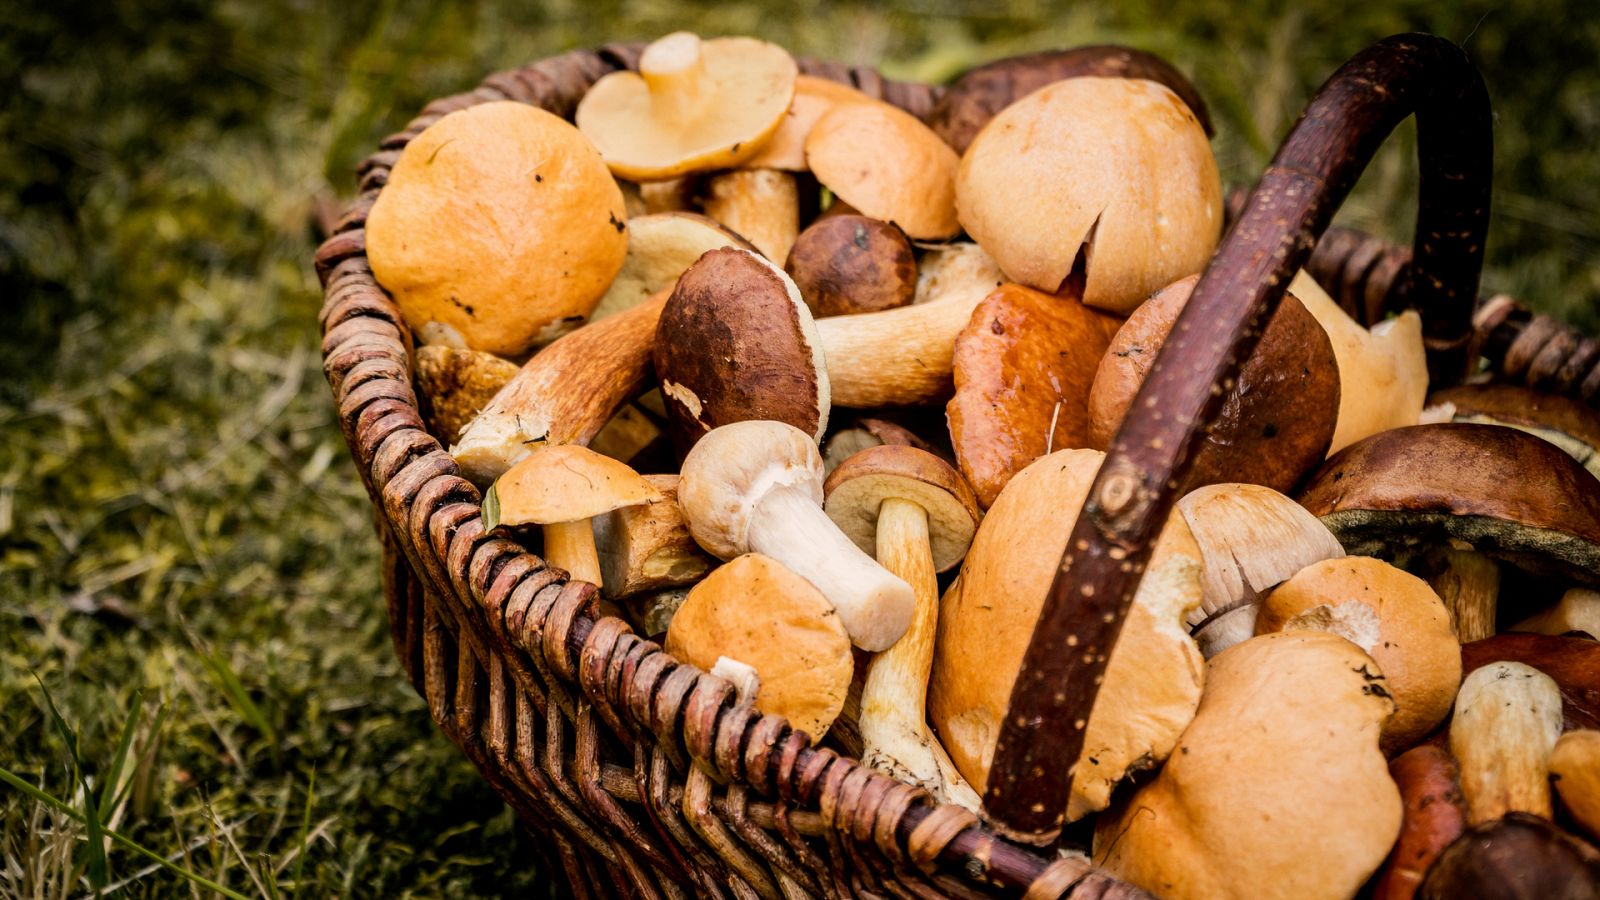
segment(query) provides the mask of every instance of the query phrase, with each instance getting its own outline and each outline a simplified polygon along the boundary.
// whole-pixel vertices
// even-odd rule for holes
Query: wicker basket
[[[1069,760],[1076,759],[1094,691],[1062,696],[1037,684],[1096,684],[1154,535],[1176,496],[1188,450],[1217,406],[1210,387],[1232,377],[1265,320],[1368,159],[1395,123],[1418,112],[1423,176],[1416,254],[1345,232],[1324,241],[1310,267],[1359,319],[1405,304],[1422,309],[1435,377],[1449,380],[1483,346],[1513,376],[1588,398],[1600,389],[1600,346],[1498,299],[1483,308],[1476,337],[1469,316],[1477,287],[1488,201],[1489,115],[1483,85],[1458,48],[1434,37],[1390,38],[1353,59],[1323,88],[1247,201],[1146,382],[1145,394],[1171,415],[1131,415],[1100,470],[1027,653],[985,798],[986,822],[809,742],[779,719],[735,704],[730,684],[677,662],[617,619],[596,617],[594,586],[573,581],[510,541],[482,532],[478,493],[422,422],[411,382],[411,335],[368,267],[361,228],[406,142],[448,112],[510,98],[569,117],[587,88],[607,72],[637,66],[639,45],[567,54],[487,78],[475,91],[436,100],[360,167],[360,195],[315,258],[325,289],[323,353],[342,428],[372,498],[385,555],[383,582],[396,650],[434,719],[514,809],[579,896],[968,896],[1025,892],[1031,898],[1145,895],[1076,860],[1041,849],[1058,834]],[[921,116],[934,107],[939,88],[888,81],[869,69],[802,61],[801,71],[841,81]],[[1070,632],[1085,653],[1058,652]],[[1075,625],[1094,606],[1092,629]]]

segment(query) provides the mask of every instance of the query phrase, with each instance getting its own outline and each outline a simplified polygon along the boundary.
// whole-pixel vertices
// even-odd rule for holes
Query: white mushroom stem
[[[1587,633],[1591,638],[1600,639],[1600,592],[1585,588],[1573,588],[1566,591],[1556,605],[1532,616],[1510,629],[1514,631],[1559,635],[1575,632]]]
[[[755,504],[750,520],[747,539],[749,550],[769,556],[812,583],[831,602],[854,645],[874,653],[888,648],[909,628],[916,598],[908,585],[865,554],[829,519],[813,495],[796,486],[780,485],[769,489]]]
[[[870,313],[818,319],[816,323],[827,362],[831,399],[834,406],[861,408],[929,403],[948,395],[952,388],[954,340],[985,295],[971,292],[944,299]]]
[[[1467,643],[1491,637],[1496,633],[1495,623],[1500,577],[1498,564],[1488,557],[1471,550],[1448,549],[1439,554],[1444,567],[1429,581],[1449,611],[1460,643]]]
[[[864,743],[863,762],[892,776],[927,789],[937,799],[976,811],[982,803],[976,791],[966,782],[926,723],[926,700],[936,632],[939,600],[926,510],[918,504],[898,498],[886,498],[880,507],[876,535],[876,550],[879,563],[910,585],[917,599],[910,626],[900,639],[870,661],[862,694],[859,726]]]
[[[782,266],[799,234],[799,205],[797,184],[793,174],[773,169],[741,169],[713,175],[708,182],[704,210],[706,214],[751,242],[768,259]]]
[[[1473,671],[1462,683],[1449,733],[1450,750],[1460,764],[1462,792],[1467,805],[1469,824],[1475,825],[1501,818],[1511,812],[1523,812],[1549,819],[1553,816],[1549,781],[1550,757],[1563,728],[1560,689],[1548,675],[1517,662],[1496,662]]]
[[[639,71],[648,87],[653,112],[668,122],[681,122],[692,119],[700,113],[704,64],[700,37],[690,32],[676,32],[651,43],[639,58]]]
[[[741,704],[753,702],[759,691],[760,683],[759,674],[752,665],[721,655],[708,673],[726,679],[735,687],[737,700]]]
[[[542,526],[545,556],[549,563],[568,572],[572,579],[589,582],[599,587],[603,582],[590,518],[571,522],[548,524]]]

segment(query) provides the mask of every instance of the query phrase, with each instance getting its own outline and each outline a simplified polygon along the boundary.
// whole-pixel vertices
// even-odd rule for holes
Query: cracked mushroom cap
[[[660,502],[664,497],[652,483],[625,464],[578,445],[545,445],[538,447],[499,478],[492,489],[498,501],[500,523],[510,525],[537,524],[541,525],[580,521],[624,507]]]
[[[644,303],[656,294],[672,288],[679,276],[710,250],[725,247],[755,250],[744,238],[706,216],[687,212],[676,211],[641,216],[630,220],[626,257],[620,270],[590,316],[591,322]]]
[[[824,485],[825,511],[847,536],[868,555],[876,555],[876,531],[880,507],[885,499],[902,499],[922,507],[928,514],[929,541],[936,572],[944,572],[959,564],[969,548],[981,517],[976,497],[958,471],[934,454],[911,446],[887,444],[865,449],[849,457],[830,474]]]
[[[1536,435],[1560,447],[1593,474],[1600,478],[1600,411],[1573,399],[1518,385],[1489,383],[1459,386],[1435,392],[1428,397],[1428,406],[1449,405],[1453,421],[1508,426]]]
[[[837,104],[816,122],[804,143],[808,166],[821,184],[859,213],[895,224],[914,240],[937,240],[952,237],[962,229],[956,214],[956,174],[960,161],[955,152],[916,117],[884,102]]]
[[[693,588],[671,619],[663,647],[679,660],[710,672],[722,657],[753,667],[760,681],[753,705],[761,712],[785,717],[792,726],[818,739],[825,734],[843,707],[854,669],[851,642],[831,604],[810,582],[766,556],[752,553],[730,560]]]
[[[1097,821],[1094,859],[1111,873],[1157,895],[1173,899],[1229,897],[1292,900],[1353,897],[1393,847],[1402,822],[1402,800],[1378,745],[1380,728],[1395,708],[1376,665],[1360,648],[1335,635],[1318,632],[1283,632],[1253,638],[1216,656],[1207,665],[1205,694],[1177,749],[1157,776]]]
[[[653,355],[675,445],[684,453],[713,428],[742,420],[774,420],[800,427],[819,442],[826,430],[830,404],[828,372],[816,326],[793,281],[782,270],[755,253],[734,247],[708,251],[679,278],[657,326]]]
[[[1344,637],[1371,655],[1384,673],[1398,711],[1384,726],[1380,743],[1391,757],[1416,744],[1444,720],[1454,702],[1462,675],[1460,646],[1443,602],[1425,580],[1371,557],[1345,557],[1314,562],[1277,587],[1264,599],[1256,624],[1256,634],[1301,630],[1327,631]]]
[[[1600,586],[1600,482],[1553,444],[1516,429],[1490,425],[1447,423],[1397,428],[1368,437],[1335,455],[1309,480],[1298,501],[1327,525],[1350,554],[1394,558],[1435,547],[1467,547],[1537,575],[1557,577],[1591,586]]]
[[[639,59],[639,72],[613,72],[596,82],[579,103],[575,117],[578,128],[592,141],[615,175],[637,181],[658,181],[690,172],[731,167],[755,155],[781,124],[794,96],[797,65],[787,51],[776,45],[750,38],[732,37],[703,40],[689,32],[675,32],[650,44]]]
[[[1340,400],[1339,370],[1331,343],[1318,322],[1292,294],[1286,295],[1249,358],[1245,361],[1213,424],[1204,433],[1190,476],[1190,483],[1251,482],[1286,492],[1325,459],[1336,426]],[[1088,446],[1107,449],[1200,276],[1194,275],[1167,286],[1142,303],[1120,327],[1099,364],[1088,400]]]
[[[876,101],[855,89],[830,79],[801,74],[796,78],[794,98],[779,127],[756,155],[740,165],[744,168],[765,168],[796,172],[809,171],[804,150],[805,141],[817,121],[835,106],[847,103],[871,103]]]
[[[1178,95],[1156,82],[1137,79],[1082,77],[1050,84],[1005,108],[979,133],[962,158],[956,189],[961,226],[993,257],[1011,280],[1052,294],[1061,288],[1082,251],[1087,268],[1084,303],[1125,315],[1158,288],[1203,269],[1221,235],[1222,217],[1220,177],[1203,127]]]
[[[407,144],[371,211],[365,227],[367,253],[376,279],[392,295],[407,323],[423,343],[447,344],[515,358],[584,321],[623,263],[627,245],[624,196],[588,140],[563,119],[528,104],[508,101],[485,103],[445,115]]]
[[[961,590],[949,593],[941,604],[928,707],[929,719],[962,775],[981,792],[993,758],[994,746],[1025,651],[1079,509],[1104,456],[1096,450],[1062,450],[1039,459],[1013,477],[985,516],[961,569]],[[1069,822],[1107,806],[1113,787],[1129,774],[1165,760],[1194,712],[1203,684],[1203,659],[1183,624],[1185,614],[1200,603],[1200,553],[1181,517],[1171,516],[1162,532],[1108,663],[1087,728],[1083,754],[1077,762],[1066,814]]]
[[[793,426],[777,421],[745,420],[714,429],[695,445],[684,459],[678,482],[678,501],[695,541],[713,555],[728,560],[749,550],[748,531],[756,503],[774,486],[791,486],[807,492],[820,508],[823,502],[823,464],[814,439]]]

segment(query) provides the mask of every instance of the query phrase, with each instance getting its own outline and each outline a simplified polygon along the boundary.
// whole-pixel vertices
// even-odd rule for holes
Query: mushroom
[[[1553,812],[1548,778],[1551,753],[1562,732],[1562,702],[1559,688],[1548,675],[1519,662],[1495,662],[1471,672],[1461,684],[1449,730],[1449,748],[1460,764],[1462,792],[1467,806],[1469,824],[1478,825],[1518,811],[1550,819]]]
[[[931,722],[963,776],[981,793],[986,783],[1003,716],[1043,601],[1103,455],[1092,450],[1061,450],[1040,458],[1013,477],[987,513],[962,566],[960,591],[949,594],[941,605],[928,708]],[[1183,625],[1184,614],[1200,602],[1200,553],[1183,520],[1173,515],[1166,524],[1111,655],[1086,730],[1083,752],[1074,764],[1066,817],[1070,822],[1107,806],[1113,787],[1128,776],[1166,760],[1200,700],[1203,660]],[[1085,690],[1088,685],[1063,685],[1061,690]]]
[[[733,37],[704,40],[689,32],[674,32],[651,43],[639,57],[639,72],[618,71],[601,78],[586,93],[576,109],[576,125],[594,144],[614,174],[637,181],[661,180],[691,172],[730,167],[754,156],[781,123],[793,97],[797,66],[785,49],[753,38]]]
[[[791,726],[817,739],[825,734],[841,709],[854,666],[849,637],[830,603],[809,581],[769,557],[752,552],[730,560],[693,588],[671,619],[663,648],[675,658],[708,671],[730,671],[729,660],[752,668],[760,680],[754,704],[761,712],[786,718]]]
[[[531,358],[479,415],[465,426],[451,451],[465,477],[480,485],[487,485],[541,444],[588,444],[625,402],[645,388],[650,375],[650,349],[667,295],[663,293],[646,302],[564,336]]]
[[[795,179],[790,173],[770,169],[738,169],[712,175],[707,182],[707,193],[702,205],[707,215],[743,236],[770,260],[779,261],[787,257],[799,231],[799,195]]]
[[[1245,484],[1218,484],[1199,488],[1180,498],[1175,507],[1193,533],[1204,563],[1202,604],[1190,614],[1187,620],[1206,659],[1253,635],[1261,596],[1305,567],[1322,560],[1339,558],[1345,554],[1334,534],[1295,502],[1265,486]]]
[[[642,635],[652,640],[660,640],[666,633],[672,619],[687,597],[692,588],[680,587],[634,596],[623,602],[622,608],[630,624]]]
[[[1486,383],[1459,386],[1435,392],[1426,400],[1430,406],[1448,404],[1453,421],[1503,425],[1527,431],[1560,447],[1593,474],[1600,478],[1600,411],[1573,399],[1519,385]]]
[[[1005,283],[1005,277],[993,259],[978,244],[968,241],[957,241],[927,247],[918,265],[918,276],[913,303],[918,304],[958,298],[970,303],[969,309]]]
[[[744,166],[752,168],[766,168],[797,172],[809,171],[804,150],[805,140],[817,121],[836,105],[847,103],[872,103],[876,101],[856,89],[829,79],[801,74],[796,78],[794,96],[783,120],[776,131],[755,156],[745,161]]]
[[[1557,604],[1528,618],[1508,630],[1512,631],[1559,635],[1574,633],[1582,633],[1593,639],[1600,639],[1600,592],[1591,589],[1574,588],[1565,592]]]
[[[698,207],[696,198],[700,188],[700,179],[692,174],[660,181],[648,181],[640,183],[638,187],[641,201],[644,205],[646,214],[652,215],[673,212],[692,212]]]
[[[516,364],[485,352],[437,345],[417,347],[415,358],[415,377],[419,404],[429,431],[443,440],[452,440],[520,369]]]
[[[1057,449],[1074,449],[1088,446],[1088,399],[1097,366],[1119,323],[1115,318],[1084,306],[1075,296],[1054,296],[1008,283],[980,303],[955,341],[953,370],[956,393],[946,406],[951,438],[959,465],[984,507],[990,506],[1010,478],[1037,458]]]
[[[917,262],[913,248],[903,232],[890,223],[860,215],[843,215],[822,218],[801,233],[785,261],[785,271],[792,277],[809,309],[817,318],[877,311],[911,304],[918,281]]]
[[[836,104],[816,121],[805,141],[806,163],[822,185],[861,214],[893,223],[914,240],[938,240],[952,237],[962,229],[957,219],[955,178],[960,161],[956,153],[916,117],[884,102]]]
[[[736,421],[758,419],[781,421],[807,431],[816,443],[825,434],[830,405],[828,372],[815,326],[796,286],[782,270],[753,252],[731,248],[710,251],[680,276],[658,324],[652,355],[667,408],[670,434],[682,454],[711,429]]]
[[[896,445],[912,447],[932,454],[947,462],[953,458],[951,453],[945,448],[935,446],[914,431],[895,422],[873,417],[864,417],[857,420],[853,427],[837,430],[825,441],[823,453],[825,470],[829,475],[848,458],[868,448],[886,445]]]
[[[1248,482],[1287,492],[1324,460],[1336,426],[1341,391],[1337,363],[1326,333],[1293,295],[1286,295],[1264,330],[1253,354],[1246,360],[1195,453],[1188,484]],[[1087,446],[1108,448],[1167,336],[1200,277],[1196,274],[1163,288],[1139,306],[1117,332],[1099,364],[1088,400]]]
[[[1328,451],[1330,455],[1359,440],[1382,431],[1418,423],[1426,398],[1428,377],[1420,316],[1410,309],[1366,329],[1350,317],[1314,279],[1301,270],[1291,282],[1289,290],[1318,321],[1329,338],[1337,363],[1341,387],[1337,425]]]
[[[910,625],[916,599],[911,588],[864,553],[822,512],[822,463],[813,437],[782,421],[748,420],[722,426],[707,433],[685,457],[679,481],[679,503],[694,539],[711,554],[725,560],[750,551],[769,556],[811,582],[829,600],[856,646],[874,652],[888,648]]]
[[[1504,633],[1462,645],[1463,671],[1469,673],[1496,662],[1515,661],[1535,668],[1555,681],[1560,690],[1563,703],[1563,727],[1567,729],[1600,729],[1600,642],[1583,638],[1522,633]]]
[[[625,404],[607,422],[587,445],[594,451],[611,458],[629,464],[660,439],[661,433],[656,423],[635,404]]]
[[[1466,830],[1440,857],[1427,874],[1416,895],[1419,900],[1459,900],[1463,898],[1494,898],[1498,900],[1589,900],[1600,895],[1600,852],[1541,818],[1523,814],[1515,814]]]
[[[1427,743],[1411,749],[1390,760],[1389,771],[1400,791],[1404,809],[1400,835],[1374,884],[1371,900],[1411,900],[1429,869],[1440,855],[1466,828],[1466,811],[1459,784],[1459,767],[1448,751],[1435,744]]]
[[[602,319],[646,302],[657,293],[670,290],[680,275],[709,250],[725,247],[756,249],[748,241],[709,218],[691,212],[665,212],[638,217],[630,221],[627,256],[622,267],[591,315],[590,322]]]
[[[690,534],[677,503],[678,476],[671,474],[642,476],[660,495],[662,502],[618,508],[594,519],[594,536],[604,580],[603,585],[605,597],[616,599],[690,586],[705,577],[716,565],[716,561],[703,552]]]
[[[1600,730],[1585,729],[1567,732],[1558,739],[1550,757],[1549,766],[1555,790],[1563,806],[1574,821],[1593,838],[1600,839]]]
[[[980,516],[976,497],[956,470],[933,454],[909,446],[885,445],[864,450],[848,459],[829,476],[824,486],[826,513],[861,550],[873,553],[883,566],[909,584],[917,597],[911,623],[903,636],[869,663],[861,699],[858,726],[864,742],[863,762],[894,777],[927,789],[936,799],[976,810],[982,803],[928,727],[926,715],[928,681],[933,657],[939,602],[936,574],[957,566],[971,544]]]
[[[983,128],[962,156],[956,191],[960,223],[1015,282],[1049,293],[1058,292],[1082,254],[1088,279],[1081,299],[1088,305],[1125,315],[1155,290],[1204,268],[1220,236],[1223,217],[1219,174],[1203,127],[1182,100],[1164,85],[1139,79],[1083,77],[1052,83],[1006,107]]]
[[[1515,429],[1488,425],[1450,423],[1414,426],[1381,432],[1354,444],[1328,461],[1310,480],[1298,500],[1330,528],[1350,554],[1405,560],[1443,550],[1455,558],[1447,578],[1435,578],[1435,587],[1455,618],[1458,636],[1464,643],[1493,633],[1497,575],[1491,561],[1467,553],[1504,561],[1528,572],[1600,587],[1600,483],[1567,455],[1549,443]]]
[[[370,212],[365,227],[366,251],[374,276],[395,301],[410,328],[425,343],[441,343],[515,358],[583,322],[620,268],[626,251],[626,213],[622,193],[587,139],[563,119],[528,104],[504,101],[480,104],[446,115],[417,135],[402,152]]]
[[[1375,662],[1356,646],[1335,635],[1318,632],[1283,632],[1251,638],[1208,661],[1204,696],[1178,747],[1157,776],[1096,821],[1095,860],[1112,874],[1165,898],[1346,898],[1354,896],[1387,855],[1400,830],[1403,803],[1378,746],[1379,731],[1394,709]]]
[[[566,570],[572,578],[604,587],[590,519],[623,507],[659,503],[664,497],[652,483],[621,463],[577,445],[543,445],[501,476],[484,499],[485,531],[498,525],[542,525],[545,557],[550,564]]]
[[[1369,557],[1346,557],[1323,560],[1306,566],[1270,592],[1263,601],[1256,623],[1256,634],[1296,630],[1320,630],[1337,634],[1355,643],[1372,656],[1386,676],[1388,688],[1398,710],[1384,726],[1379,744],[1390,757],[1413,746],[1447,718],[1462,678],[1460,649],[1446,608],[1426,582],[1398,568]]]

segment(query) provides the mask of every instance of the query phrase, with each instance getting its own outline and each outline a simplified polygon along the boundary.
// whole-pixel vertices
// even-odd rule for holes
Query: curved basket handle
[[[1071,764],[1079,757],[1097,689],[1060,691],[1061,685],[1098,685],[1157,535],[1186,479],[1196,442],[1220,408],[1224,385],[1229,385],[1323,230],[1380,144],[1401,120],[1416,113],[1421,184],[1409,302],[1422,313],[1432,375],[1438,384],[1458,380],[1464,374],[1488,214],[1492,143],[1489,103],[1482,80],[1460,47],[1434,35],[1408,34],[1385,39],[1352,58],[1324,85],[1285,141],[1203,275],[1136,397],[1080,512],[1025,656],[1001,728],[984,798],[985,819],[1001,834],[1026,843],[1051,844],[1059,837],[1069,792]]]

